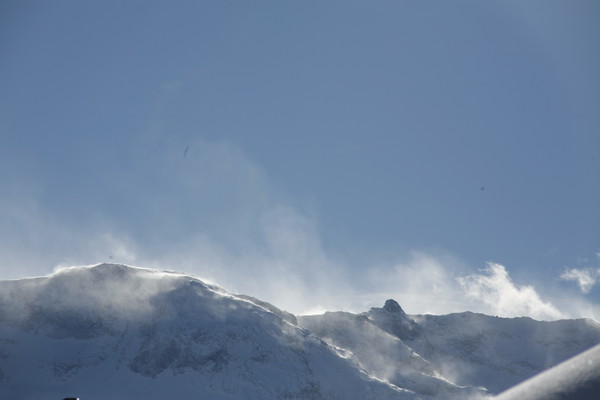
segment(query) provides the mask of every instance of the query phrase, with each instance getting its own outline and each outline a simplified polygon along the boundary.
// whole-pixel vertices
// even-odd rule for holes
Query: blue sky
[[[508,315],[526,314],[541,318],[583,315],[599,318],[600,287],[600,174],[600,5],[594,1],[466,1],[426,3],[403,1],[257,1],[101,1],[3,1],[0,12],[0,278],[14,278],[51,273],[57,267],[109,261],[182,270],[213,280],[231,290],[253,294],[296,312],[324,309],[363,310],[393,296],[411,313],[471,310]],[[540,301],[538,309],[522,307]]]

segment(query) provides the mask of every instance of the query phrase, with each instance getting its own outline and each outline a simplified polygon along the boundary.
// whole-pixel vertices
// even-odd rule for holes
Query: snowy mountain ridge
[[[498,393],[599,343],[600,339],[600,324],[592,320],[585,319],[550,321],[536,321],[530,318],[502,318],[467,312],[444,315],[407,315],[394,300],[388,300],[383,308],[374,308],[362,314],[344,314],[326,313],[322,315],[299,317],[299,324],[315,334],[335,344],[344,342],[351,351],[354,345],[348,342],[348,335],[361,335],[359,328],[341,332],[334,328],[342,325],[341,316],[347,322],[358,317],[378,328],[377,337],[372,338],[371,343],[383,343],[386,339],[384,333],[398,339],[415,353],[424,359],[438,375],[460,386],[482,386],[492,393]],[[390,357],[389,349],[378,352]]]
[[[502,319],[469,313],[434,316],[407,315],[394,300],[388,300],[383,308],[373,308],[365,313],[328,312],[322,315],[297,317],[261,300],[249,296],[232,294],[221,288],[185,274],[111,264],[100,264],[95,266],[69,268],[45,277],[0,282],[0,398],[45,399],[75,396],[84,399],[154,399],[180,397],[203,399],[457,399],[480,398],[503,389],[600,342],[600,325],[590,320],[540,322],[527,319]]]

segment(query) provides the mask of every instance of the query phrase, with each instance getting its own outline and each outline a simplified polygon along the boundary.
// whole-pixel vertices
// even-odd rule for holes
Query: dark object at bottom
[[[64,400],[81,400],[78,398],[74,398],[71,397],[67,398],[62,399]]]
[[[511,388],[497,396],[494,400],[598,400],[600,396],[600,344],[543,372]]]

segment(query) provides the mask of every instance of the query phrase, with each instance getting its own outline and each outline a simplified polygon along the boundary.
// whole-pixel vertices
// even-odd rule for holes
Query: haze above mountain
[[[466,312],[442,316],[406,314],[397,302],[388,299],[383,308],[373,308],[365,313],[329,312],[322,315],[297,317],[259,299],[235,294],[186,274],[110,264],[100,264],[95,266],[66,268],[50,276],[0,282],[0,398],[43,399],[75,396],[85,399],[158,399],[174,397],[224,399],[457,399],[480,398],[507,388],[600,342],[600,323],[587,319],[541,322],[526,318],[499,318]]]

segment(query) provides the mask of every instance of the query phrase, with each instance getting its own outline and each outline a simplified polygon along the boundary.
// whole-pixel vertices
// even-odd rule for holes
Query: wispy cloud
[[[401,260],[389,265],[370,267],[367,274],[368,278],[364,282],[368,285],[365,292],[371,293],[364,303],[377,301],[377,306],[381,306],[387,298],[395,298],[408,313],[428,313],[439,314],[453,312],[464,311],[467,304],[459,286],[456,281],[456,276],[460,276],[461,272],[466,271],[467,267],[458,259],[446,254],[435,255],[420,251],[414,251]]]
[[[560,279],[567,281],[573,281],[577,283],[580,289],[583,294],[588,294],[595,285],[600,282],[600,267],[598,267],[573,268],[567,269],[560,275]],[[596,253],[596,261],[598,264],[600,266],[600,253]]]
[[[129,155],[136,160],[112,180],[110,190],[100,187],[96,190],[103,201],[96,199],[81,218],[62,215],[49,207],[33,192],[16,196],[0,196],[0,278],[15,278],[46,274],[66,266],[111,262],[180,270],[219,284],[231,291],[252,295],[274,303],[278,306],[299,313],[311,308],[344,308],[333,300],[345,287],[344,268],[323,250],[316,222],[297,207],[292,206],[270,182],[265,173],[239,149],[231,144],[200,139],[181,140],[168,138],[149,138]],[[59,200],[68,204],[75,200],[66,197]],[[189,146],[188,156],[184,158],[181,153]]]
[[[600,281],[600,268],[588,268],[578,269],[572,268],[574,269],[567,269],[560,275],[560,279],[567,281],[575,281],[578,285],[582,293],[586,294],[590,292],[593,287]]]
[[[344,309],[343,305],[338,298],[348,285],[345,271],[341,264],[328,256],[323,248],[314,224],[311,220],[294,209],[286,206],[279,206],[266,210],[260,215],[251,240],[246,240],[236,246],[228,246],[204,234],[196,235],[160,254],[156,254],[152,257],[139,255],[143,265],[172,268],[188,272],[208,281],[217,283],[230,291],[251,295],[270,302],[279,307],[297,313],[304,313],[311,309]]]
[[[453,312],[471,311],[506,317],[527,316],[538,319],[549,320],[566,317],[550,300],[545,300],[532,285],[520,285],[512,280],[505,266],[495,263],[488,263],[487,267],[475,273],[469,273],[469,267],[458,259],[448,255],[434,255],[421,252],[413,252],[407,260],[390,267],[371,270],[372,298],[378,296],[380,303],[383,297],[395,297],[408,313],[424,313],[441,314]]]
[[[240,150],[231,144],[200,139],[164,138],[147,138],[131,154],[127,169],[115,175],[110,188],[97,187],[98,196],[78,219],[55,212],[41,201],[36,190],[0,196],[0,258],[1,278],[14,278],[51,273],[55,267],[111,262],[183,271],[218,284],[231,291],[255,296],[295,313],[305,313],[317,310],[342,310],[358,312],[380,305],[388,298],[395,298],[408,313],[447,313],[467,310],[505,316],[529,316],[542,319],[560,318],[564,315],[532,286],[515,282],[510,278],[508,269],[499,264],[490,264],[483,270],[473,273],[473,268],[452,255],[420,251],[412,252],[393,262],[361,266],[351,260],[338,258],[333,250],[324,248],[316,220],[300,207],[294,206],[269,180],[267,174]],[[599,278],[590,271],[587,275],[572,270],[565,272],[563,279],[575,278],[582,288],[588,289]],[[76,200],[65,197],[60,199],[68,204]],[[182,151],[190,146],[185,159]]]
[[[495,314],[508,317],[529,316],[538,319],[554,319],[566,317],[550,302],[542,300],[534,287],[530,285],[517,285],[510,277],[505,267],[496,263],[489,263],[487,268],[483,269],[480,274],[473,274],[457,279],[467,296],[481,302],[489,307]]]

